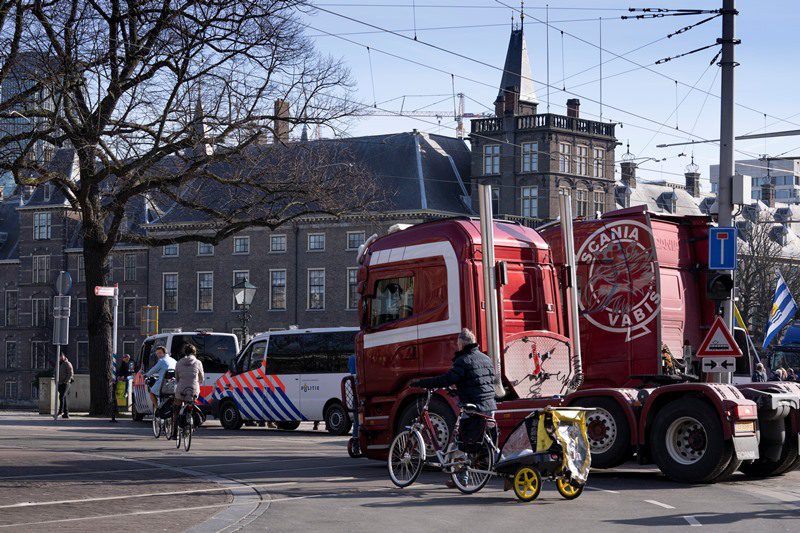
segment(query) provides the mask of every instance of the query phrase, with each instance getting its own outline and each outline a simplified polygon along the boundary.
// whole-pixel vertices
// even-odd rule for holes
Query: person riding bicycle
[[[154,350],[158,359],[156,363],[145,373],[145,378],[157,375],[157,379],[150,389],[150,396],[152,403],[154,416],[159,405],[158,398],[160,393],[165,374],[170,370],[175,369],[176,363],[175,359],[168,355],[164,347],[160,346]]]
[[[176,384],[175,402],[173,406],[172,433],[172,438],[176,438],[178,429],[177,417],[183,403],[192,405],[200,393],[200,384],[205,378],[202,362],[196,358],[197,350],[193,344],[186,344],[183,349],[184,357],[179,360],[175,366]]]

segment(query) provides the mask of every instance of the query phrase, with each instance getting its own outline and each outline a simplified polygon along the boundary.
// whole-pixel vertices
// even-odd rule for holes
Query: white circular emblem
[[[636,221],[625,220],[611,222],[598,229],[583,242],[577,254],[580,295],[579,303],[582,316],[597,327],[606,331],[626,334],[626,340],[631,340],[647,334],[651,331],[647,326],[660,312],[660,296],[657,290],[657,268],[652,235],[649,228],[644,224]]]

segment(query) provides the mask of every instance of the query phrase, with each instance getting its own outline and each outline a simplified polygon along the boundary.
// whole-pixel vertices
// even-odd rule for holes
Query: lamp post
[[[242,344],[246,343],[248,339],[248,332],[247,325],[251,318],[250,309],[257,287],[246,278],[241,281],[233,285],[234,300],[237,306],[241,309],[242,331]]]

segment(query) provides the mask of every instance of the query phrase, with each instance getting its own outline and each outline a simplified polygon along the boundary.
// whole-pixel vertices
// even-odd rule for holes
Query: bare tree
[[[736,272],[736,281],[739,299],[738,306],[744,320],[757,342],[763,341],[770,312],[779,270],[794,296],[800,294],[800,273],[798,267],[798,258],[788,254],[785,244],[788,237],[785,227],[777,223],[768,211],[752,213],[739,227],[740,243],[740,254],[738,268]]]
[[[91,413],[104,413],[111,400],[111,311],[108,301],[94,296],[93,288],[109,281],[104,265],[115,244],[129,242],[153,246],[195,240],[214,244],[250,226],[278,227],[302,216],[343,213],[368,207],[372,197],[371,181],[344,155],[325,143],[285,144],[290,126],[300,123],[332,125],[351,115],[357,106],[348,99],[349,73],[339,61],[319,54],[304,37],[298,18],[307,0],[0,0],[0,82],[18,83],[20,92],[0,105],[0,118],[24,117],[32,126],[0,137],[0,170],[12,171],[19,186],[53,185],[65,196],[71,209],[79,215],[87,287]],[[165,204],[203,222],[194,229],[167,238],[136,231],[128,221],[144,206],[163,214]],[[36,153],[42,144],[73,149],[76,175],[52,172]],[[265,148],[267,138],[279,142]]]

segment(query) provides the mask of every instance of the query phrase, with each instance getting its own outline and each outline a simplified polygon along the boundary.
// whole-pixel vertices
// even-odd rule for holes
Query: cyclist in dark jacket
[[[446,373],[439,376],[415,380],[409,385],[424,388],[437,388],[455,385],[461,405],[470,404],[476,405],[478,411],[485,413],[490,413],[496,409],[494,383],[494,369],[491,359],[479,350],[474,334],[469,329],[464,328],[458,336],[458,350],[455,354],[452,368]]]

